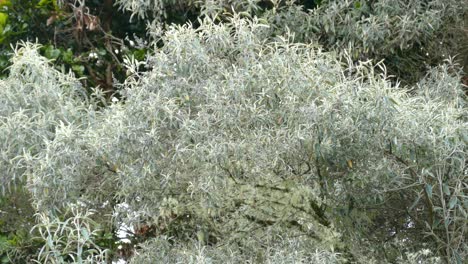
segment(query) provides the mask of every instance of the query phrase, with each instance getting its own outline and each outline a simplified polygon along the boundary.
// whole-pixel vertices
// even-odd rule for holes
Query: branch
[[[434,206],[431,199],[430,198],[426,188],[423,187],[423,190],[428,213],[431,226],[434,222]],[[418,174],[405,160],[389,151],[384,151],[384,153],[392,157],[397,161],[402,164],[405,165],[408,170],[409,170],[412,177],[417,178],[421,178]]]

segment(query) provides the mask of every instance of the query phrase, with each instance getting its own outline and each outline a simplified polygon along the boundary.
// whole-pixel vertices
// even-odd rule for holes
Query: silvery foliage
[[[212,16],[218,16],[232,11],[243,12],[253,15],[260,15],[269,20],[275,30],[274,33],[282,35],[287,29],[295,32],[297,41],[320,40],[328,47],[349,48],[356,52],[356,58],[360,53],[381,55],[409,49],[417,45],[424,45],[428,42],[433,41],[433,37],[442,30],[448,30],[447,24],[452,27],[461,27],[464,20],[463,16],[467,10],[464,0],[430,0],[426,1],[414,0],[379,0],[375,1],[363,0],[332,0],[324,1],[314,10],[305,10],[294,1],[282,0],[224,0],[192,1],[174,0],[170,1],[156,0],[133,0],[131,1],[116,1],[121,8],[129,11],[141,18],[145,18],[145,14],[152,13],[157,17],[162,15],[167,7],[183,6],[187,8],[191,6],[198,6],[202,8],[202,14]],[[270,7],[263,15],[260,6],[262,2]],[[444,41],[448,40],[437,38],[437,42]]]
[[[74,217],[62,222],[58,218],[50,217],[48,213],[40,209],[48,200],[40,200],[45,193],[53,199],[61,199],[61,193],[57,192],[57,186],[62,186],[61,191],[68,192],[67,184],[78,186],[84,184],[74,165],[68,166],[62,161],[72,159],[76,161],[83,159],[76,150],[75,140],[70,139],[62,150],[56,145],[65,137],[71,137],[70,133],[78,133],[88,125],[93,116],[95,103],[88,99],[78,80],[74,76],[61,73],[51,67],[48,60],[38,54],[39,44],[22,43],[15,48],[8,79],[0,80],[0,171],[3,195],[8,195],[8,191],[12,188],[22,188],[25,184],[29,187],[33,200],[33,204],[39,209],[38,218],[38,224],[35,228],[40,234],[44,245],[38,256],[39,263],[63,263],[63,258],[76,260],[80,259],[85,263],[94,263],[99,259],[103,260],[105,251],[94,245],[90,248],[89,244],[93,244],[92,240],[97,230],[90,226],[89,211],[75,212]],[[66,184],[56,177],[57,174],[70,174]],[[41,152],[56,151],[54,156],[41,156]],[[41,174],[41,179],[37,178]],[[86,235],[90,236],[83,239]]]
[[[294,32],[297,42],[319,41],[325,47],[339,51],[348,50],[353,59],[365,60],[369,58],[380,60],[385,59],[390,72],[407,83],[413,84],[423,77],[429,64],[433,66],[441,63],[450,56],[454,56],[466,50],[467,37],[463,31],[466,26],[467,6],[464,0],[434,0],[430,1],[408,0],[380,0],[376,1],[362,0],[329,0],[321,3],[317,9],[305,11],[300,7],[295,5],[286,5],[276,10],[271,10],[263,15],[267,19],[274,29],[273,34],[281,34],[288,31]]]
[[[199,30],[182,27],[172,27],[163,37],[164,46],[147,63],[153,70],[139,79],[127,92],[127,106],[133,101],[141,106],[146,97],[155,96],[151,103],[160,106],[159,98],[171,98],[165,126],[172,124],[181,132],[170,148],[175,153],[170,156],[178,169],[170,169],[160,175],[184,176],[183,167],[188,167],[189,190],[195,193],[209,193],[210,197],[203,198],[209,212],[221,207],[216,202],[223,199],[215,196],[218,191],[226,198],[231,193],[248,197],[244,184],[253,185],[257,197],[262,197],[260,186],[291,185],[313,186],[314,199],[335,207],[345,202],[347,194],[352,193],[360,201],[367,202],[385,193],[404,190],[412,197],[426,194],[434,200],[424,205],[419,199],[403,202],[402,209],[410,208],[428,222],[440,220],[448,223],[443,235],[432,229],[435,239],[446,238],[438,245],[445,247],[449,256],[466,254],[463,241],[466,224],[462,219],[466,211],[463,182],[467,179],[464,171],[466,156],[466,120],[462,117],[465,110],[463,95],[457,70],[448,65],[435,68],[418,85],[412,95],[407,91],[394,87],[383,77],[375,73],[374,67],[368,62],[356,66],[351,63],[343,68],[331,54],[322,52],[312,45],[292,44],[286,39],[271,43],[263,43],[269,28],[260,24],[233,19],[231,27],[204,22]],[[234,189],[220,179],[233,177]],[[226,186],[227,192],[216,190],[217,186]],[[179,202],[172,202],[174,208],[181,208]],[[450,190],[441,194],[439,188]],[[142,184],[138,189],[152,184]],[[445,207],[442,213],[437,208]]]
[[[144,19],[150,15],[152,15],[157,18],[166,17],[166,8],[169,6],[174,6],[181,5],[186,6],[197,1],[185,0],[116,0],[114,4],[119,5],[120,9],[131,12],[132,14],[132,18],[135,16],[140,19]]]
[[[271,26],[268,37],[280,36],[286,34],[294,34],[296,42],[318,42],[328,49],[334,49],[338,51],[348,50],[354,60],[371,58],[379,60],[385,58],[391,73],[409,84],[413,84],[424,75],[428,65],[437,65],[450,56],[454,56],[465,51],[467,38],[463,31],[465,27],[468,8],[464,0],[432,0],[428,1],[412,0],[334,0],[322,1],[315,10],[306,10],[295,1],[283,0],[272,0],[266,1],[250,0],[169,1],[155,0],[133,0],[131,1],[118,1],[117,4],[141,18],[145,18],[145,14],[150,13],[155,17],[157,23],[164,15],[166,9],[172,9],[180,7],[187,9],[194,8],[200,8],[202,15],[213,17],[224,17],[227,13],[240,12],[248,16],[258,16],[268,21]]]
[[[450,259],[466,255],[466,185],[466,112],[456,69],[449,65],[436,68],[410,93],[391,84],[384,75],[377,74],[376,68],[385,73],[385,66],[368,62],[343,64],[333,53],[324,52],[314,44],[294,44],[287,36],[270,43],[266,41],[270,28],[255,20],[245,20],[235,16],[226,24],[216,24],[205,18],[197,30],[188,25],[170,27],[161,37],[164,45],[143,64],[127,58],[127,68],[134,74],[128,78],[122,91],[124,99],[96,112],[94,100],[87,102],[77,95],[79,88],[75,79],[51,69],[45,60],[37,55],[36,47],[29,44],[18,50],[8,79],[1,82],[1,116],[2,172],[4,182],[25,179],[38,211],[52,213],[80,200],[93,209],[103,202],[126,203],[131,210],[117,214],[116,219],[132,226],[142,222],[156,226],[159,233],[169,235],[180,247],[161,252],[161,256],[183,261],[196,261],[196,257],[217,259],[238,251],[242,260],[274,261],[274,251],[296,242],[298,250],[284,255],[284,263],[321,258],[339,261],[348,258],[353,245],[346,245],[334,209],[346,206],[350,196],[366,205],[393,193],[422,198],[399,203],[400,209],[407,210],[419,221],[429,223],[427,228],[436,242],[433,250],[444,249]],[[163,247],[166,242],[159,240],[143,248],[144,254],[156,254],[144,248]],[[181,252],[193,252],[186,259]],[[140,67],[147,67],[149,71],[142,73]],[[215,252],[216,245],[225,251]],[[444,228],[435,225],[441,220]]]
[[[259,3],[263,0],[207,0],[203,1],[199,0],[116,0],[116,4],[121,9],[132,13],[132,18],[136,17],[140,19],[144,19],[148,17],[153,17],[158,20],[166,16],[167,9],[186,8],[191,8],[195,7],[201,9],[203,14],[211,16],[221,14],[227,11],[234,11],[232,10],[241,11],[254,12],[260,10]],[[270,2],[276,5],[283,1],[271,0],[273,1],[262,1],[264,2]]]
[[[182,239],[194,238],[204,245],[223,240],[227,243],[238,242],[245,248],[260,249],[257,239],[271,239],[281,234],[285,236],[304,234],[314,238],[316,248],[336,249],[339,235],[333,228],[320,224],[324,219],[315,215],[313,207],[322,205],[316,185],[297,184],[285,160],[290,147],[301,143],[281,120],[293,115],[299,102],[296,94],[306,88],[302,83],[291,93],[284,90],[289,73],[281,71],[284,60],[300,66],[303,48],[279,43],[264,47],[260,36],[266,26],[235,18],[231,25],[216,25],[207,19],[198,31],[188,26],[170,28],[162,38],[166,45],[149,60],[146,66],[152,68],[150,73],[138,77],[139,81],[128,80],[124,104],[114,104],[102,115],[107,117],[88,133],[96,140],[99,154],[116,173],[109,175],[118,181],[118,196],[138,212],[138,220],[131,214],[122,217],[126,221],[140,221],[145,218],[169,233],[173,232]],[[284,100],[285,108],[280,111],[275,110],[280,104],[278,96],[294,96]],[[296,133],[309,133],[304,126]],[[258,75],[260,79],[252,78],[252,84],[246,79]],[[278,128],[274,134],[269,133],[272,127]],[[276,76],[273,80],[267,81],[267,76]],[[267,87],[270,81],[276,88]],[[300,115],[291,120],[306,118]],[[329,67],[340,67],[331,62]],[[245,233],[249,233],[250,239],[245,239]],[[283,45],[288,51],[280,51]],[[256,199],[263,201],[257,205]]]
[[[91,219],[94,212],[82,208],[76,205],[71,205],[68,218],[62,221],[55,217],[51,217],[44,213],[38,213],[37,216],[39,224],[34,227],[39,235],[38,239],[42,240],[44,244],[38,255],[37,263],[81,263],[85,264],[98,263],[106,263],[107,255],[107,250],[101,248],[94,242],[100,233],[97,223]]]
[[[238,249],[222,246],[214,248],[195,243],[188,245],[174,244],[166,237],[160,237],[146,242],[135,252],[135,256],[131,259],[130,263],[140,264],[141,263],[152,263],[156,258],[163,263],[187,263],[192,264],[225,263],[229,264],[240,263],[266,263],[270,264],[275,263],[341,263],[341,258],[339,253],[335,252],[314,250],[303,244],[300,238],[285,239],[283,240],[278,239],[279,243],[269,245],[261,256],[253,254],[248,255],[244,252]]]
[[[143,205],[138,199],[127,201],[142,214],[171,222],[171,215],[205,215],[218,217],[225,216],[224,210],[236,212],[229,217],[235,226],[239,216],[251,215],[261,219],[279,219],[274,213],[268,212],[270,206],[285,215],[298,217],[299,212],[267,204],[264,215],[258,213],[259,209],[247,201],[255,198],[268,200],[261,190],[264,186],[275,201],[285,201],[285,196],[270,189],[291,188],[298,197],[291,196],[290,204],[305,200],[304,196],[333,205],[342,203],[348,192],[355,189],[357,198],[364,189],[366,198],[383,190],[415,186],[414,191],[419,194],[422,187],[450,185],[455,196],[462,200],[461,183],[466,179],[463,172],[465,153],[461,138],[466,132],[466,123],[461,118],[464,108],[460,101],[461,86],[447,68],[436,69],[421,83],[416,96],[409,96],[406,91],[397,89],[384,79],[375,74],[372,66],[364,65],[342,67],[331,54],[324,53],[310,45],[291,44],[286,41],[265,44],[263,40],[269,29],[264,25],[233,19],[231,26],[213,24],[207,20],[197,31],[187,26],[171,28],[163,37],[164,48],[156,53],[146,65],[154,69],[149,73],[139,77],[139,83],[129,80],[125,106],[116,105],[115,116],[108,115],[109,124],[121,131],[128,131],[133,127],[137,128],[134,138],[147,147],[129,155],[140,157],[139,162],[130,165],[121,149],[122,145],[136,146],[128,139],[115,137],[100,148],[118,156],[107,159],[126,172],[128,183],[123,184],[123,192],[147,202]],[[451,224],[458,231],[451,234],[463,234],[466,226],[462,220]],[[417,175],[411,173],[401,159],[414,161]],[[445,182],[439,182],[426,174],[436,172],[446,175]],[[453,216],[467,210],[461,202],[457,208],[449,214]],[[235,206],[223,204],[231,199],[242,205],[238,212]],[[427,85],[444,75],[437,89]],[[137,124],[125,126],[116,120],[131,120]],[[190,205],[202,203],[206,207],[200,212]],[[346,162],[355,161],[351,171]],[[230,226],[229,221],[221,221],[223,227]],[[144,174],[161,177],[145,179]],[[158,135],[158,143],[153,142],[154,135]],[[441,203],[453,198],[442,197]],[[441,93],[455,95],[441,97]],[[454,140],[446,141],[447,134]],[[104,125],[105,134],[110,130]]]
[[[386,54],[408,49],[416,45],[423,45],[427,42],[450,21],[462,21],[461,15],[468,10],[463,1],[457,0],[442,1],[438,0],[427,1],[411,0],[400,0],[396,1],[384,0],[373,1],[353,0],[343,0],[341,1],[328,1],[312,12],[309,20],[312,27],[318,27],[321,34],[329,35],[326,39],[328,46],[349,47],[359,53]]]
[[[35,173],[30,170],[30,166],[37,154],[49,146],[48,142],[56,137],[57,127],[71,125],[86,126],[90,104],[86,102],[85,92],[81,87],[79,83],[73,76],[62,74],[51,68],[48,61],[44,58],[39,56],[37,50],[39,45],[29,44],[15,48],[15,55],[12,60],[12,65],[9,69],[9,78],[0,81],[0,147],[1,151],[0,172],[3,191],[13,183],[25,180],[25,175]]]

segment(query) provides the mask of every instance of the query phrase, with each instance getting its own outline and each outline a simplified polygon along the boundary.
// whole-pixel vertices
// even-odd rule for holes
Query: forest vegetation
[[[468,4],[463,0],[107,0],[0,0],[0,263],[435,263],[465,263],[468,258],[467,229],[468,196],[467,167]]]

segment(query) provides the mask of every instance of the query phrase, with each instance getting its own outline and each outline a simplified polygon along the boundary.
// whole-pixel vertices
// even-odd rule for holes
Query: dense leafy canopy
[[[148,19],[148,45],[141,39],[137,49],[144,52],[109,59],[122,78],[113,78],[110,88],[95,87],[77,77],[101,71],[92,66],[81,75],[74,69],[69,73],[43,56],[44,46],[22,42],[15,47],[7,75],[0,83],[0,180],[2,184],[0,253],[5,263],[107,263],[120,258],[132,263],[428,263],[462,263],[468,253],[466,237],[468,204],[467,197],[466,145],[468,140],[465,88],[461,81],[463,70],[451,56],[465,47],[453,43],[464,36],[450,36],[462,26],[466,8],[460,1],[314,1],[304,8],[305,2],[283,1],[115,1],[121,10],[129,10],[131,20]],[[29,212],[23,223],[23,234],[5,227],[12,224],[13,205]],[[187,17],[188,11],[198,19],[178,25],[168,23]],[[437,51],[437,37],[443,36],[442,43],[452,43]],[[127,244],[120,240],[121,229],[127,229]],[[85,7],[85,1],[76,1],[74,8]],[[411,70],[404,68],[413,63],[422,64]],[[435,53],[425,57],[418,56],[428,50]],[[56,48],[46,45],[50,56]]]

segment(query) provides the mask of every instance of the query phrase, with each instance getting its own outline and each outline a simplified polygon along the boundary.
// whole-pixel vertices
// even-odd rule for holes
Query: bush
[[[466,96],[460,83],[461,69],[450,59],[428,71],[413,87],[401,87],[390,79],[384,63],[357,60],[353,55],[346,56],[339,44],[328,52],[316,43],[298,43],[291,32],[276,31],[272,10],[265,9],[264,19],[236,13],[223,17],[224,23],[207,16],[196,25],[166,25],[163,31],[154,23],[147,32],[154,38],[147,60],[125,57],[128,78],[121,84],[119,97],[107,102],[99,89],[89,95],[74,76],[57,71],[38,52],[40,45],[24,43],[15,49],[8,77],[0,82],[0,172],[4,196],[19,190],[27,191],[38,217],[36,227],[31,231],[39,247],[28,256],[40,262],[106,262],[126,254],[131,263],[152,263],[156,260],[169,263],[249,262],[254,263],[406,263],[447,261],[460,264],[467,257],[466,228],[466,145],[467,141]],[[130,252],[118,251],[112,243],[103,243],[106,230],[114,241],[122,226],[129,226]],[[277,5],[282,11],[305,12],[292,5]],[[314,13],[342,3],[324,2]],[[375,41],[374,53],[382,52]],[[352,10],[365,8],[354,3]]]

